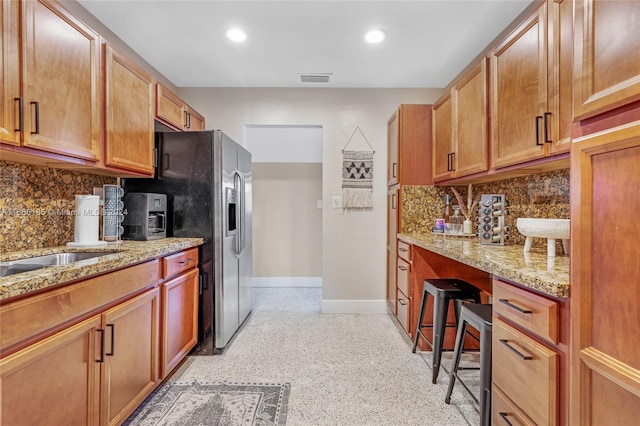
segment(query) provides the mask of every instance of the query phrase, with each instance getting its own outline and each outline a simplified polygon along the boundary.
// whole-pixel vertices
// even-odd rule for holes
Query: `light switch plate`
[[[323,207],[323,201],[321,200],[317,200],[317,202],[316,206],[318,209],[322,209]]]
[[[341,196],[333,196],[332,199],[332,208],[337,209],[342,207],[342,201]]]

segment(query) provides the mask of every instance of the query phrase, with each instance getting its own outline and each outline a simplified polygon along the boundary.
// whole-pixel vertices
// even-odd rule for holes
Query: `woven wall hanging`
[[[356,128],[342,150],[343,156],[342,179],[343,202],[342,204],[344,209],[353,208],[373,208],[373,157],[375,152],[369,143],[366,137],[359,127]],[[346,149],[357,131],[361,134],[370,149],[367,151]]]

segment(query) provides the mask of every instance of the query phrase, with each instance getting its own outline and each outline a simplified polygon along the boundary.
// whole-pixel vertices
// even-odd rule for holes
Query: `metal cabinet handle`
[[[39,134],[39,102],[35,101],[30,102],[31,105],[35,105],[35,121],[36,119],[35,127],[35,131],[32,131],[31,134]]]
[[[191,263],[194,259],[193,258],[189,258],[185,261],[179,261],[179,264],[187,264]]]
[[[543,145],[544,145],[544,143],[540,143],[540,137],[539,133],[540,121],[544,119],[543,118],[542,116],[536,116],[535,119],[535,131],[536,145],[540,146]]]
[[[523,308],[512,303],[507,299],[499,299],[499,302],[508,306],[509,307],[514,309],[521,313],[526,314],[531,314],[532,310],[524,308]]]
[[[397,208],[396,203],[396,194],[392,194],[391,204],[391,208],[395,210]]]
[[[397,163],[392,163],[392,177],[394,178],[398,177],[396,175],[396,169]]]
[[[550,112],[545,112],[544,115],[544,124],[543,122],[544,130],[544,142],[547,143],[551,143],[554,141],[551,139],[549,139],[549,134],[552,134],[551,133],[548,128],[551,122],[551,117],[552,113]]]
[[[507,419],[508,413],[502,412],[498,412],[499,415],[508,426],[513,426],[511,422]]]
[[[191,114],[189,111],[187,114],[187,120],[188,118],[187,124],[187,128],[190,129],[191,127],[190,122],[191,124]]]
[[[100,358],[95,361],[99,363],[104,363],[105,357],[105,330],[103,329],[97,329],[96,331],[101,333],[101,341]]]
[[[13,129],[16,131],[21,132],[24,130],[24,102],[22,97],[18,97],[20,98],[14,98],[14,101],[18,101],[19,111],[19,126],[17,129]]]
[[[107,327],[111,328],[111,351],[108,353],[105,354],[108,356],[114,356],[115,352],[115,324],[107,324]]]
[[[407,271],[408,269],[407,267],[403,266],[398,266],[398,270],[399,269],[403,271]]]
[[[398,248],[399,251],[404,252],[408,252],[408,249],[406,248]]]
[[[519,357],[523,360],[531,360],[534,358],[530,355],[525,355],[509,344],[509,341],[505,339],[499,339],[500,343],[502,344]]]
[[[453,152],[449,154],[450,160],[449,159],[450,164],[448,168],[448,171],[455,171],[454,162],[454,160],[455,152]]]
[[[403,299],[398,299],[398,303],[399,303],[404,306],[404,305],[408,304],[406,303],[408,302]]]

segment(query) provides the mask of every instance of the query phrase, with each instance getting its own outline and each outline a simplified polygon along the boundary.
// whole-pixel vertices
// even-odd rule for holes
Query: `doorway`
[[[245,125],[245,145],[252,154],[253,170],[253,251],[254,287],[322,287],[322,126]]]

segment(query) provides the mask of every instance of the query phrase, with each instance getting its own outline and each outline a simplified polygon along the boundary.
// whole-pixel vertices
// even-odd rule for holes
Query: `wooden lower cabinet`
[[[119,425],[140,405],[156,386],[159,380],[158,334],[159,330],[159,290],[154,288],[105,312],[103,316],[103,324],[105,336],[105,359],[102,377],[101,402],[101,420],[107,420],[108,425]]]
[[[101,333],[101,317],[97,315],[0,360],[0,388],[2,392],[0,400],[1,423],[5,425],[19,426],[46,425],[98,425],[100,371]]]
[[[194,269],[189,272],[171,280],[161,285],[162,305],[162,350],[161,377],[164,378],[172,371],[197,343],[198,331],[198,270]]]
[[[492,406],[492,419],[498,424],[531,425],[568,425],[568,382],[569,358],[568,354],[569,336],[569,306],[566,300],[552,299],[496,278],[493,281],[492,387],[495,397]]]
[[[572,149],[571,180],[571,271],[572,327],[571,422],[576,425],[636,425],[640,418],[640,330],[640,287],[638,279],[638,237],[640,233],[640,222],[631,218],[632,212],[640,210],[640,197],[637,189],[640,184],[640,121],[574,140]]]

